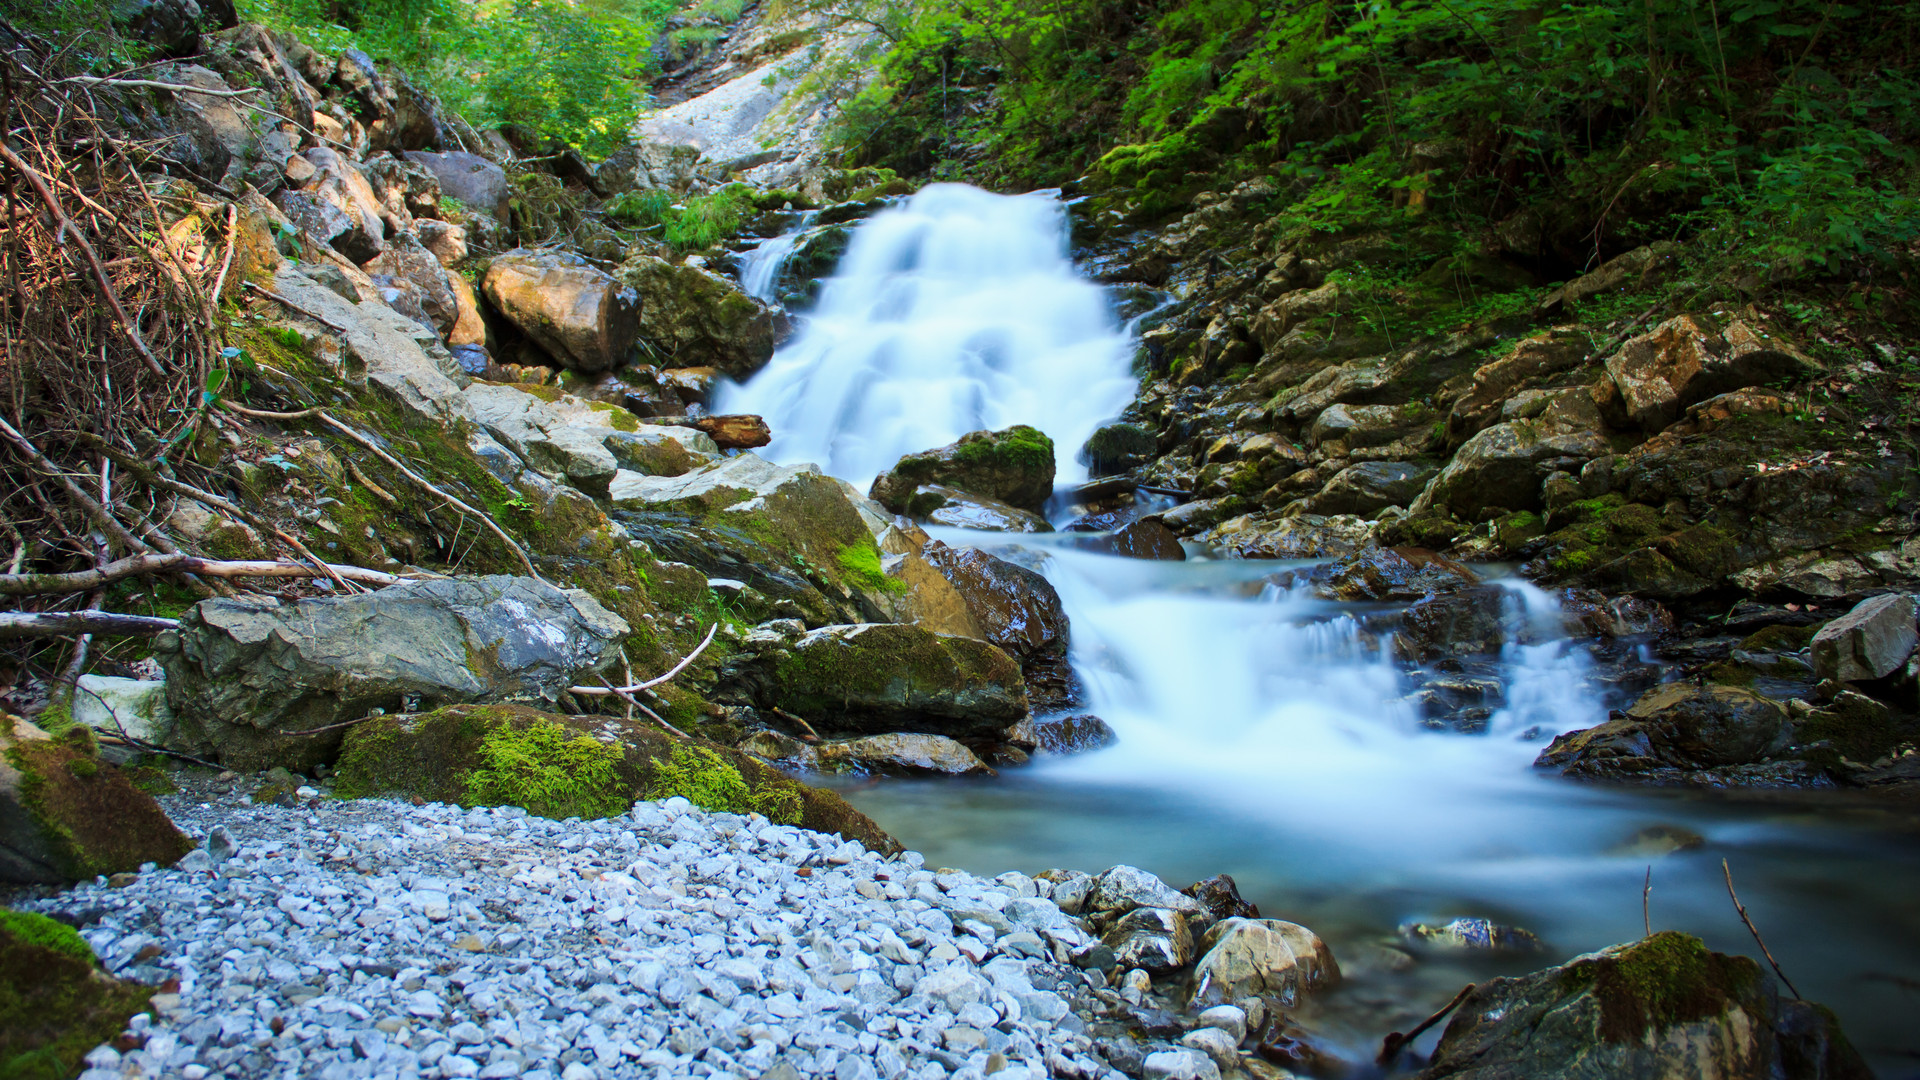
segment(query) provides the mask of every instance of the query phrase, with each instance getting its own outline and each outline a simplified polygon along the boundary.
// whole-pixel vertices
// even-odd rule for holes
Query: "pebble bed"
[[[618,1077],[915,1078],[1120,1078],[1089,1037],[1090,987],[1105,981],[1068,962],[1092,938],[1043,894],[1050,886],[1015,873],[992,880],[926,868],[916,852],[885,859],[854,842],[748,817],[701,811],[678,799],[640,803],[619,819],[555,822],[516,810],[370,800],[255,806],[239,796],[161,800],[180,828],[205,842],[174,868],[149,870],[117,888],[100,881],[21,906],[75,921],[111,973],[155,985],[177,979],[129,1029],[138,1050],[94,1049],[83,1080],[129,1077],[460,1077],[589,1080]]]

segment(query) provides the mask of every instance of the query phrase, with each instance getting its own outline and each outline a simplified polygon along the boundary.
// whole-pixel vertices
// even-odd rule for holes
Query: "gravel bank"
[[[886,860],[854,843],[738,815],[705,813],[675,798],[606,821],[548,821],[512,808],[474,809],[373,800],[256,807],[239,796],[161,800],[183,831],[211,841],[175,868],[150,872],[119,888],[97,883],[20,905],[75,921],[111,972],[150,983],[179,982],[135,1028],[143,1049],[93,1051],[85,1080],[119,1077],[525,1077],[546,1080],[634,1077],[1028,1078],[1121,1076],[1099,1058],[1087,1033],[1088,977],[1065,960],[1091,938],[1021,874],[990,881],[959,872],[932,873],[915,852]]]

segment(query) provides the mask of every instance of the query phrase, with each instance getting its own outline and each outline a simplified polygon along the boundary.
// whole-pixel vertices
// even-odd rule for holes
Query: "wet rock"
[[[1101,551],[1130,558],[1166,561],[1185,561],[1186,553],[1175,534],[1159,519],[1139,519],[1122,525],[1107,536],[1094,539],[1083,545],[1090,550]]]
[[[1403,507],[1412,503],[1439,471],[1434,465],[1392,461],[1371,461],[1350,466],[1333,475],[1319,492],[1306,501],[1306,512],[1321,515],[1353,515],[1369,517],[1389,507]]]
[[[1151,516],[1165,524],[1177,537],[1189,537],[1209,530],[1229,515],[1228,506],[1239,501],[1222,498],[1209,498],[1184,503]]]
[[[1813,637],[1810,649],[1816,677],[1844,681],[1864,681],[1886,677],[1902,667],[1920,644],[1920,631],[1916,630],[1916,597],[1905,594],[1886,594],[1863,601],[1846,614],[1826,624]]]
[[[890,733],[850,739],[829,739],[813,745],[773,732],[760,732],[741,744],[740,749],[756,756],[805,768],[826,771],[847,771],[892,774],[932,774],[955,775],[986,774],[993,771],[964,745],[947,737],[922,733]]]
[[[515,249],[493,259],[483,281],[483,290],[496,309],[562,365],[585,373],[613,370],[626,362],[638,334],[642,298],[630,285],[623,284],[577,255],[558,251]]]
[[[1339,557],[1350,555],[1366,543],[1372,532],[1372,524],[1358,517],[1347,515],[1336,516],[1259,514],[1241,516],[1222,523],[1201,536],[1199,541],[1217,548],[1228,557],[1268,559],[1297,559]]]
[[[734,281],[690,263],[674,263],[652,256],[639,256],[624,263],[618,272],[619,281],[639,295],[639,337],[674,367],[708,366],[742,381],[763,367],[774,351],[776,329],[773,309],[744,293]]]
[[[1337,985],[1342,975],[1329,947],[1309,929],[1290,922],[1229,917],[1208,930],[1199,944],[1200,959],[1194,964],[1189,1008],[1197,1010],[1250,997],[1272,997],[1285,1007],[1295,1006],[1312,993]]]
[[[921,554],[956,590],[986,640],[1000,647],[1017,660],[1028,688],[1029,702],[1037,712],[1069,707],[1078,697],[1068,656],[1071,642],[1071,626],[1056,589],[1043,575],[973,548],[954,548],[936,541],[922,549]]]
[[[1537,936],[1524,929],[1497,924],[1488,919],[1475,917],[1461,917],[1439,926],[1414,922],[1401,925],[1396,932],[1403,941],[1417,948],[1464,952],[1519,954],[1544,952],[1544,946]]]
[[[924,518],[930,524],[997,532],[1032,533],[1051,532],[1054,528],[1039,514],[954,488],[937,485],[922,485],[914,490],[910,503],[915,509],[913,516]]]
[[[1113,744],[1118,739],[1109,725],[1099,717],[1089,714],[1077,714],[1034,722],[1033,728],[1038,749],[1052,753],[1065,755],[1099,749]]]
[[[1138,969],[1153,974],[1163,974],[1185,966],[1192,959],[1193,941],[1184,912],[1160,908],[1138,907],[1122,915],[1102,937],[1103,943],[1113,950],[1117,966],[1126,969]]]
[[[1198,901],[1177,891],[1155,876],[1138,868],[1122,864],[1114,866],[1095,878],[1083,908],[1090,914],[1117,916],[1141,907],[1166,909],[1189,915],[1201,914],[1204,910]]]
[[[1667,930],[1631,945],[1615,946],[1530,975],[1488,980],[1472,991],[1452,1018],[1419,1080],[1510,1080],[1550,1076],[1694,1076],[1705,1070],[1730,1080],[1788,1077],[1798,1080],[1864,1080],[1873,1074],[1842,1034],[1831,1013],[1813,1004],[1781,997],[1772,979],[1752,959],[1709,952],[1698,939]]]
[[[1138,423],[1122,422],[1105,426],[1095,431],[1081,450],[1079,460],[1088,466],[1091,474],[1096,477],[1119,474],[1150,461],[1157,451],[1157,435],[1152,429]]]
[[[1681,681],[1656,687],[1605,724],[1558,736],[1536,760],[1536,766],[1561,768],[1566,775],[1591,779],[1633,779],[1639,774],[1657,774],[1659,770],[1698,770],[1755,763],[1776,746],[1785,729],[1788,714],[1780,705],[1749,691],[1729,686]]]
[[[1221,874],[1193,884],[1181,892],[1198,900],[1213,923],[1228,918],[1259,919],[1258,907],[1246,901],[1238,893],[1237,884],[1230,875]]]
[[[381,710],[394,712],[438,704],[520,700],[554,700],[563,689],[611,662],[630,627],[583,591],[560,589],[532,578],[488,577],[410,581],[365,594],[282,601],[268,596],[206,600],[184,615],[179,629],[156,638],[155,651],[167,672],[167,697],[176,720],[173,747],[244,771],[282,765],[301,770],[332,758],[347,723]]]
[[[897,592],[881,591],[874,598],[891,617],[890,621],[916,624],[936,633],[985,640],[991,640],[960,592],[940,571],[919,554],[910,551],[899,554],[882,556],[881,572],[902,586]]]
[[[1626,596],[1610,598],[1591,590],[1568,590],[1559,597],[1562,615],[1570,634],[1616,638],[1668,632],[1676,627],[1674,616],[1657,602],[1639,597]]]
[[[1425,549],[1406,547],[1383,548],[1371,547],[1333,564],[1323,588],[1334,597],[1346,601],[1413,600],[1478,584],[1479,578],[1465,566]]]
[[[1514,603],[1510,593],[1499,586],[1479,585],[1423,599],[1408,608],[1402,617],[1400,632],[1395,641],[1402,653],[1414,659],[1431,660],[1446,656],[1464,656],[1497,652],[1509,639],[1509,609]]]
[[[1027,697],[1017,664],[1000,649],[986,642],[938,635],[921,627],[901,624],[860,624],[825,627],[809,632],[778,658],[766,684],[765,701],[806,717],[817,726],[882,733],[908,731],[955,736],[996,736],[1027,714]]]
[[[135,788],[125,773],[94,756],[91,733],[76,727],[71,736],[55,739],[29,722],[0,714],[0,883],[66,885],[100,875],[137,871],[144,862],[171,865],[192,847],[151,796]]]
[[[507,203],[511,190],[504,171],[500,166],[478,155],[464,152],[444,152],[406,151],[403,156],[409,161],[424,167],[437,179],[443,196],[458,200],[470,208],[487,213],[504,222],[507,218]]]
[[[1808,359],[1759,330],[1737,320],[1718,334],[1687,314],[1663,322],[1650,333],[1628,340],[1606,363],[1607,372],[1620,394],[1627,417],[1643,429],[1654,433],[1674,422],[1685,408],[1713,396],[1815,372],[1819,368]]]
[[[1053,491],[1055,469],[1053,441],[1037,429],[1020,425],[997,431],[972,432],[947,446],[906,456],[874,481],[870,495],[894,512],[925,516],[933,509],[920,507],[920,488],[929,484],[951,488],[1032,512],[1039,512]]]

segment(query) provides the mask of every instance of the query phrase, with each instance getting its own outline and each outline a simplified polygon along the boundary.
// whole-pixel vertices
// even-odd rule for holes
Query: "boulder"
[[[1150,428],[1139,423],[1121,422],[1107,425],[1096,430],[1080,451],[1079,460],[1088,467],[1094,477],[1115,475],[1151,461],[1157,452],[1157,434]]]
[[[1400,631],[1395,639],[1396,646],[1407,659],[1434,660],[1444,657],[1496,653],[1509,639],[1509,608],[1514,606],[1512,596],[1506,589],[1492,585],[1478,585],[1456,591],[1428,597],[1414,604],[1403,613]]]
[[[618,272],[619,281],[639,297],[639,335],[663,362],[663,366],[680,367],[710,366],[742,382],[761,368],[773,354],[776,335],[774,309],[746,294],[733,280],[692,264],[671,262],[652,256],[638,256],[625,262]]]
[[[1139,969],[1152,974],[1163,974],[1185,966],[1193,957],[1193,940],[1184,912],[1162,908],[1140,907],[1127,912],[1103,935],[1102,942],[1113,950],[1117,966],[1124,970]]]
[[[462,318],[462,293],[456,293],[451,277],[437,256],[425,247],[414,233],[404,232],[393,235],[379,255],[361,265],[361,269],[373,277],[377,285],[384,278],[409,282],[420,290],[422,307],[432,326],[452,343],[484,343],[484,322],[478,325],[478,338],[473,337],[478,310],[472,310],[461,341],[453,341],[453,330]],[[463,290],[470,289],[462,279]]]
[[[913,775],[918,774],[960,775],[989,774],[993,771],[966,746],[946,736],[906,732],[880,734],[848,739],[829,739],[813,745],[768,730],[752,736],[739,748],[755,756],[811,770]]]
[[[1552,329],[1522,340],[1512,352],[1475,370],[1468,386],[1453,403],[1447,422],[1446,436],[1450,443],[1461,442],[1499,420],[1502,408],[1515,392],[1585,365],[1594,343],[1586,333],[1574,330]]]
[[[346,278],[347,269],[324,262],[281,266],[274,276],[272,288],[300,309],[346,331],[340,334],[314,332],[315,339],[338,345],[337,353],[322,349],[320,354],[338,364],[349,383],[371,383],[400,404],[419,415],[440,419],[455,410],[465,378],[453,357],[430,328],[418,324],[371,297],[348,298],[329,285],[329,281],[349,288],[356,284]]]
[[[87,674],[79,677],[72,703],[72,716],[76,723],[107,733],[120,733],[145,742],[164,743],[171,732],[172,716],[166,699],[164,682]]]
[[[396,795],[461,805],[520,805],[534,813],[563,818],[578,813],[624,812],[637,796],[660,798],[680,794],[706,809],[740,813],[755,812],[818,832],[835,833],[886,855],[902,850],[898,841],[835,793],[801,783],[745,753],[718,745],[684,742],[647,721],[631,722],[616,716],[589,717],[551,714],[518,705],[455,705],[423,714],[378,716],[350,729],[340,756],[335,793],[344,798]],[[504,751],[519,748],[528,764],[523,776],[545,783],[523,794],[481,773]],[[581,758],[595,762],[593,769],[578,768]],[[593,746],[567,745],[583,738]],[[497,752],[483,754],[491,740]]]
[[[902,587],[896,591],[882,591],[877,598],[895,622],[916,624],[936,633],[991,641],[988,633],[977,619],[967,599],[945,575],[915,551],[882,556],[881,567],[883,573]],[[1008,649],[1008,642],[994,642]],[[1034,690],[1029,686],[1030,699]]]
[[[914,489],[909,505],[915,508],[911,513],[931,524],[985,531],[1021,533],[1053,532],[1052,525],[1040,514],[954,488],[938,485],[923,485]]]
[[[1210,927],[1199,944],[1200,959],[1194,964],[1189,1008],[1195,1010],[1257,996],[1275,998],[1285,1007],[1294,1007],[1311,994],[1338,984],[1341,978],[1340,969],[1327,945],[1307,927],[1279,920],[1228,918]]]
[[[1555,468],[1576,470],[1586,461],[1610,452],[1595,406],[1582,390],[1562,394],[1535,417],[1493,424],[1468,439],[1409,509],[1417,517],[1431,509],[1442,508],[1471,521],[1493,510],[1538,510],[1543,504],[1541,487],[1547,471]]]
[[[439,153],[407,150],[404,154],[405,159],[426,168],[438,180],[443,198],[456,199],[471,209],[493,214],[500,222],[507,219],[507,205],[511,189],[503,168],[479,155],[462,152]]]
[[[625,364],[639,331],[640,295],[631,287],[589,264],[583,257],[560,251],[515,249],[493,259],[483,280],[483,290],[496,309],[563,366],[587,373],[611,370]]]
[[[822,728],[883,733],[905,731],[968,737],[995,737],[1028,713],[1028,701],[1018,665],[999,648],[984,641],[939,635],[916,625],[871,623],[822,627],[806,634],[776,658],[764,688],[764,704],[786,708]]]
[[[953,586],[985,639],[1005,650],[1019,662],[1031,705],[1037,712],[1068,707],[1075,699],[1073,672],[1068,661],[1072,630],[1057,590],[1043,575],[973,548],[953,548],[935,541],[922,549],[921,556]]]
[[[96,1048],[119,1038],[137,1014],[157,1012],[149,1003],[156,987],[112,978],[103,971],[87,942],[71,926],[39,913],[0,908],[0,1013],[0,1049],[10,1076],[22,1078],[82,1076]]]
[[[1433,422],[1432,410],[1416,405],[1358,405],[1336,404],[1323,410],[1314,420],[1308,431],[1308,443],[1318,446],[1337,440],[1350,450],[1387,445]]]
[[[1322,588],[1333,597],[1345,601],[1411,601],[1477,584],[1479,578],[1465,566],[1425,549],[1409,547],[1370,547],[1333,564]]]
[[[1306,500],[1306,511],[1320,515],[1351,515],[1370,517],[1389,507],[1404,507],[1412,503],[1440,470],[1429,464],[1389,461],[1371,461],[1352,465],[1333,475],[1319,493]]]
[[[905,456],[893,468],[873,481],[871,496],[894,512],[925,516],[933,508],[920,506],[919,489],[924,485],[947,487],[1034,512],[1040,511],[1053,491],[1055,468],[1053,441],[1037,429],[1020,424],[1000,431],[971,432],[948,446]]]
[[[1186,554],[1177,537],[1162,521],[1154,518],[1132,520],[1107,535],[1083,545],[1091,550],[1101,551],[1130,558],[1164,561],[1185,561]]]
[[[1229,874],[1220,874],[1195,883],[1181,891],[1197,900],[1205,911],[1209,923],[1229,918],[1260,918],[1257,906],[1245,901],[1238,892],[1237,883]]]
[[[330,235],[322,233],[317,237],[358,265],[378,255],[386,247],[387,227],[382,212],[383,207],[366,178],[352,162],[330,147],[321,146],[308,149],[302,155],[315,171],[298,194],[315,199],[338,211],[347,221],[347,229]],[[308,224],[293,207],[283,200],[279,205],[298,224],[305,228]]]
[[[184,615],[179,629],[157,637],[154,650],[167,672],[167,699],[176,719],[171,746],[244,771],[280,766],[302,771],[333,758],[347,725],[377,711],[404,712],[453,703],[556,700],[560,692],[613,660],[630,626],[583,591],[560,589],[532,578],[490,577],[409,581],[364,594],[291,600],[253,596],[203,601]]]
[[[1636,779],[1665,770],[1701,770],[1755,763],[1780,746],[1783,735],[1789,735],[1786,710],[1771,700],[1737,687],[1679,681],[1654,688],[1602,725],[1558,736],[1537,758],[1536,766],[1558,768],[1567,776],[1589,779]]]
[[[1419,1080],[1517,1080],[1536,1077],[1592,1078],[1713,1076],[1727,1080],[1868,1080],[1872,1072],[1842,1034],[1832,1012],[1811,1003],[1781,996],[1772,978],[1752,959],[1711,952],[1695,937],[1664,930],[1633,944],[1615,946],[1526,976],[1485,980],[1470,992],[1454,1014]]]
[[[1862,681],[1884,678],[1902,667],[1920,644],[1920,632],[1916,628],[1916,598],[1909,594],[1892,593],[1870,598],[1821,628],[1812,638],[1812,658],[1816,678],[1844,681]]]
[[[1123,864],[1110,868],[1095,878],[1084,904],[1084,910],[1089,914],[1113,916],[1123,915],[1137,908],[1160,908],[1188,915],[1199,915],[1205,911],[1198,901],[1179,892],[1154,875],[1138,868]]]
[[[620,475],[620,460],[614,449],[633,450],[628,437],[639,433],[620,431],[621,420],[634,429],[639,425],[617,407],[561,396],[549,402],[511,386],[476,384],[467,388],[453,404],[457,415],[502,443],[538,471],[564,479],[586,493],[605,496]]]
[[[164,150],[182,164],[214,180],[242,189],[252,184],[268,191],[278,187],[283,168],[297,147],[297,139],[277,129],[272,118],[246,100],[224,95],[233,88],[220,74],[196,64],[164,65],[148,77],[158,81],[214,91],[220,96],[177,91],[166,108],[166,122],[172,136]]]
[[[1232,558],[1275,559],[1297,559],[1343,557],[1351,554],[1367,542],[1372,530],[1372,523],[1353,515],[1326,516],[1313,514],[1290,516],[1270,513],[1240,516],[1221,523],[1202,535],[1200,541],[1217,549],[1222,556]]]
[[[1606,369],[1621,398],[1627,417],[1646,431],[1657,432],[1675,421],[1686,407],[1719,394],[1813,373],[1819,367],[1794,349],[1772,339],[1769,334],[1736,320],[1718,334],[1690,315],[1680,315],[1661,324],[1651,332],[1628,340],[1606,363]]]
[[[679,476],[713,462],[719,454],[719,448],[705,433],[691,428],[643,426],[634,431],[614,431],[605,438],[604,445],[613,456],[621,469],[648,476]]]
[[[1034,722],[1033,728],[1035,745],[1040,750],[1056,754],[1073,754],[1102,748],[1117,742],[1117,737],[1109,725],[1099,717],[1089,714],[1077,714]]]
[[[150,795],[138,790],[124,772],[93,756],[90,732],[72,728],[78,737],[55,739],[30,723],[0,714],[0,883],[65,885],[103,875],[137,871],[144,862],[171,865],[192,847]]]

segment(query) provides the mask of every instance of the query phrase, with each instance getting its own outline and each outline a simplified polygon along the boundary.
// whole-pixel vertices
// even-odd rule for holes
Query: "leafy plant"
[[[518,728],[503,723],[488,732],[477,751],[480,763],[465,779],[468,805],[518,805],[532,813],[551,818],[603,818],[626,811],[632,800],[618,776],[623,756],[619,748],[549,721]]]

